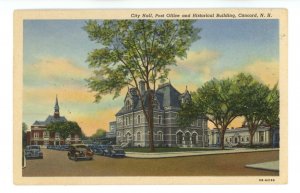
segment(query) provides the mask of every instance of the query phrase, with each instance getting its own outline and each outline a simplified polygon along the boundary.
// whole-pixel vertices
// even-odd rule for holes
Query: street
[[[86,160],[77,161],[69,160],[67,156],[67,151],[61,151],[42,149],[44,155],[44,159],[33,159],[27,160],[27,166],[23,170],[23,177],[52,176],[278,176],[280,172],[269,171],[256,169],[246,168],[245,165],[271,161],[275,161],[279,159],[279,151],[259,152],[228,154],[209,155],[201,156],[182,157],[155,159],[118,158],[113,158],[95,155],[93,160],[90,161]]]

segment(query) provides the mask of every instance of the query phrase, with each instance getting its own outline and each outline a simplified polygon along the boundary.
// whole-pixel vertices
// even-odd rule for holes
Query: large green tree
[[[212,79],[204,84],[202,87],[198,88],[196,92],[192,94],[192,101],[187,104],[182,106],[182,108],[179,113],[179,123],[184,126],[188,126],[191,122],[200,116],[205,117],[212,123],[218,131],[220,136],[220,145],[223,150],[224,148],[224,136],[227,129],[229,125],[236,117],[241,116],[241,100],[239,94],[239,90],[236,85],[233,79],[222,79],[220,80],[216,79]]]
[[[118,97],[121,90],[125,87],[130,86],[136,89],[142,104],[142,109],[147,121],[149,132],[149,142],[150,150],[154,152],[153,133],[153,129],[154,125],[153,120],[154,92],[156,89],[158,81],[162,82],[166,80],[171,66],[176,64],[176,59],[184,59],[187,55],[187,51],[193,42],[199,39],[199,35],[200,30],[193,25],[194,21],[190,20],[105,20],[101,22],[90,19],[83,28],[88,34],[90,40],[100,44],[99,49],[96,49],[89,53],[87,60],[90,67],[94,69],[94,75],[88,79],[88,87],[95,92],[95,100],[99,102],[104,94],[114,94],[114,98]],[[138,86],[139,81],[144,81],[148,97],[143,97],[141,91]],[[147,100],[147,107],[144,106],[144,98]]]
[[[69,121],[65,121],[67,122],[52,122],[46,126],[48,131],[51,132],[57,132],[59,133],[61,138],[62,138],[64,142],[65,144],[66,137],[67,139],[69,135],[76,134],[80,136],[82,135],[82,131],[80,127],[77,123],[78,122]]]
[[[253,138],[256,131],[258,127],[262,125],[265,121],[269,113],[268,106],[268,98],[270,94],[270,90],[268,86],[254,79],[252,75],[241,73],[235,77],[236,83],[240,91],[240,96],[242,104],[242,114],[245,118],[245,122],[248,128],[250,136],[250,146],[253,147]]]

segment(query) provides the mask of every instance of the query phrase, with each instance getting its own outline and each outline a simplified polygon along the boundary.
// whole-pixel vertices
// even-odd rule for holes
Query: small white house
[[[247,127],[243,127],[241,128],[237,128],[227,129],[224,138],[224,145],[227,146],[234,146],[238,144],[250,144],[250,135]],[[272,144],[272,139],[273,137],[269,127],[264,127],[262,126],[258,128],[253,137],[253,144],[256,145],[267,145]],[[216,146],[220,145],[220,137],[218,129],[214,128],[216,129],[210,129],[209,132],[209,146]]]

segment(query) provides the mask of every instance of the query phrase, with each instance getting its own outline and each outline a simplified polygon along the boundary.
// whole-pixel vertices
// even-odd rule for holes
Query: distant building
[[[60,116],[58,101],[57,96],[56,99],[54,109],[54,114],[47,117],[45,121],[35,121],[31,126],[31,130],[27,132],[27,144],[36,145],[59,145],[64,144],[64,140],[60,137],[59,132],[51,132],[47,131],[47,125],[53,122],[67,122],[67,120],[64,116]],[[81,140],[78,135],[71,135],[66,139],[65,143],[68,144],[78,143],[82,141]]]
[[[154,93],[154,132],[153,130],[154,138],[154,146],[165,146],[172,147],[170,146],[191,147],[201,147],[208,146],[208,135],[207,118],[198,118],[189,128],[183,128],[179,126],[176,120],[181,103],[191,100],[191,96],[188,90],[183,93],[178,92],[169,82],[164,84],[160,85]],[[142,105],[136,88],[129,88],[124,101],[124,105],[116,115],[116,134],[117,132],[116,143],[119,144],[126,143],[131,146],[138,147],[142,147],[149,146],[149,128],[142,109]],[[140,80],[139,87],[146,109],[148,105],[147,98],[150,94],[145,89],[145,83]]]
[[[256,145],[269,145],[274,147],[278,147],[279,145],[279,130],[277,129],[270,130],[270,128],[268,127],[262,126],[258,128],[253,137],[253,144]],[[243,127],[241,128],[227,129],[224,138],[224,146],[234,146],[238,144],[250,144],[250,135],[247,127]],[[209,131],[209,145],[212,146],[219,146],[220,144],[220,137],[219,133],[217,129],[213,129]]]
[[[111,121],[113,122],[109,122],[109,131],[106,132],[106,138],[115,138],[116,136],[116,131],[117,127],[116,129],[117,126],[116,121]]]

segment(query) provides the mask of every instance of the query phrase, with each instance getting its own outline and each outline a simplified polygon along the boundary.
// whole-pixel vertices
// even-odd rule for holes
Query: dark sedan
[[[125,153],[124,149],[120,146],[116,145],[108,145],[104,150],[104,155],[112,157],[125,157]]]
[[[80,159],[83,159],[92,160],[93,158],[94,153],[93,152],[90,148],[83,144],[73,144],[69,146],[68,158],[73,160],[76,161]]]

